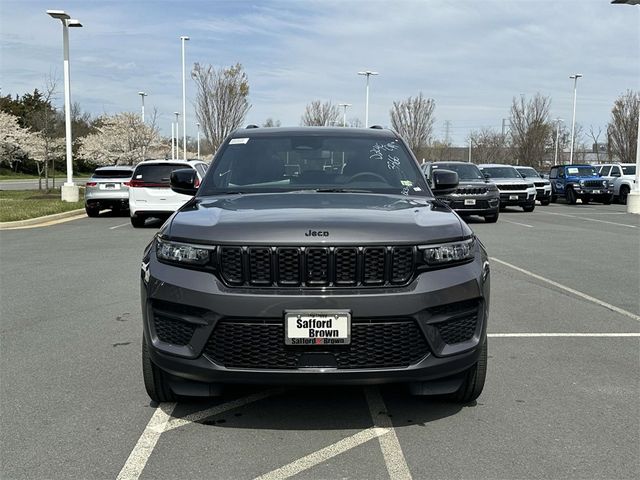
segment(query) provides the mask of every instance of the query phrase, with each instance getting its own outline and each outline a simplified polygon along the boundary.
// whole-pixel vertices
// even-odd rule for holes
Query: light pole
[[[141,119],[143,124],[145,121],[145,112],[144,97],[149,95],[142,91],[139,91],[138,94],[141,98]]]
[[[627,197],[627,212],[629,213],[640,214],[640,115],[638,115],[638,126],[636,144],[636,161],[635,178],[633,187]],[[617,4],[640,5],[640,0],[612,0],[611,4]]]
[[[185,59],[185,42],[191,39],[187,36],[180,36],[182,51],[182,104],[183,126],[183,159],[187,160],[186,123],[186,82]]]
[[[364,71],[358,72],[358,75],[366,75],[366,92],[365,115],[365,127],[369,128],[369,120],[368,122],[369,116],[369,79],[371,75],[379,75],[379,72],[368,71]]]
[[[200,123],[198,122],[196,123],[197,129],[197,157],[199,161],[200,159]]]
[[[68,27],[83,27],[79,20],[70,18],[68,14],[61,10],[47,10],[46,13],[55,19],[61,20],[63,27],[63,70],[64,74],[65,126],[67,180],[61,189],[61,200],[67,202],[75,202],[79,201],[79,189],[73,182],[72,145],[71,106],[70,95],[70,77],[69,54],[69,40]]]
[[[564,121],[562,120],[564,119],[558,118],[555,120],[557,124],[556,135],[555,150],[554,165],[558,165],[558,155],[559,141],[560,127],[560,123]]]
[[[175,146],[174,142],[175,134],[175,125],[173,121],[171,123],[171,159],[174,160],[175,160]]]
[[[339,106],[343,107],[344,110],[343,115],[343,127],[346,127],[346,114],[347,108],[351,106],[353,104],[344,103],[340,103]]]
[[[574,80],[573,108],[572,125],[571,134],[570,157],[570,164],[573,164],[574,144],[575,140],[574,135],[575,137],[575,124],[576,110],[577,88],[577,82],[578,78],[582,77],[582,74],[575,74],[568,77]]]
[[[180,156],[179,153],[179,119],[180,113],[178,112],[174,112],[176,122],[176,130],[175,141],[176,145],[175,150],[176,148],[176,154],[175,159],[178,160]]]

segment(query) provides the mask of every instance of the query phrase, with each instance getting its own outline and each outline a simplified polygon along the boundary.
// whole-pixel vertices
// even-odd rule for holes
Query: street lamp
[[[366,94],[365,117],[365,127],[369,127],[369,120],[368,122],[369,116],[369,79],[371,75],[379,75],[379,73],[370,71],[366,70],[368,71],[364,71],[358,72],[358,75],[365,75],[366,77]]]
[[[174,141],[175,135],[175,125],[173,121],[171,123],[171,159],[175,161],[175,145]]]
[[[343,127],[346,127],[346,114],[347,108],[351,106],[352,104],[345,103],[341,103],[338,105],[344,108],[343,117]]]
[[[568,77],[574,80],[573,110],[572,125],[571,134],[570,157],[570,164],[573,164],[574,144],[575,140],[574,135],[575,137],[575,124],[576,110],[577,88],[577,82],[578,78],[582,77],[582,74],[575,74]]]
[[[145,114],[144,97],[149,95],[142,91],[139,91],[138,94],[141,98],[141,119],[143,124],[145,121]]]
[[[638,116],[638,126],[636,144],[636,162],[635,177],[633,187],[627,197],[627,212],[629,213],[640,214],[640,113]],[[640,0],[612,0],[611,4],[617,4],[640,5]]]
[[[196,123],[197,129],[197,157],[199,161],[200,159],[200,123],[198,122]]]
[[[175,125],[176,123],[175,142],[175,153],[176,151],[175,159],[178,160],[179,158],[179,119],[180,113],[178,112],[174,112],[175,118],[176,120]]]
[[[180,36],[182,51],[182,107],[183,121],[183,154],[184,160],[187,160],[187,154],[186,131],[186,82],[185,59],[185,41],[191,39],[187,36]]]
[[[69,40],[68,27],[83,27],[79,20],[70,18],[68,14],[61,10],[48,10],[45,12],[53,18],[61,21],[63,26],[63,56],[65,121],[66,158],[67,170],[67,180],[61,189],[61,200],[67,202],[75,202],[79,201],[79,189],[73,182],[72,145],[71,106],[70,95],[70,78],[69,55]]]
[[[557,127],[556,132],[555,153],[554,161],[554,165],[558,165],[558,153],[559,139],[560,127],[560,123],[564,121],[560,118],[556,118]]]

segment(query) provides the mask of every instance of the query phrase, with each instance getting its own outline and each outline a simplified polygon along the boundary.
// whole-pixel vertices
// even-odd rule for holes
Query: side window
[[[609,174],[611,167],[609,166],[602,166],[599,172],[601,176],[609,176]]]
[[[565,178],[565,175],[564,168],[560,168],[558,171],[558,178]]]
[[[614,166],[611,168],[611,172],[610,175],[614,177],[619,177],[621,176],[620,167],[618,166]]]
[[[556,169],[555,167],[551,169],[549,176],[550,179],[554,179],[557,178],[557,167]]]
[[[195,167],[199,174],[200,174],[201,178],[205,178],[204,177],[206,173],[206,167],[202,164],[196,164]]]

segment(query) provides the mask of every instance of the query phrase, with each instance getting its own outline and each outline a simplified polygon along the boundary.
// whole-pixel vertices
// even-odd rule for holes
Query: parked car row
[[[92,177],[86,184],[85,197],[85,209],[89,217],[96,217],[102,209],[110,209],[116,212],[129,209],[131,224],[135,227],[143,227],[146,219],[151,217],[162,218],[168,217],[190,199],[190,196],[177,193],[170,189],[170,175],[173,170],[179,169],[190,168],[194,170],[198,185],[204,176],[208,167],[207,163],[197,160],[146,160],[134,166],[125,166],[103,167],[97,168]]]

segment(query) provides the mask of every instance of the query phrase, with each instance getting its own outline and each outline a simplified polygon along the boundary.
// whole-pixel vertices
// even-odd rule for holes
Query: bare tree
[[[528,165],[538,168],[542,165],[544,154],[548,147],[553,141],[551,137],[553,130],[549,114],[551,99],[538,93],[526,103],[524,95],[518,100],[514,97],[512,103],[510,115],[511,128],[510,135],[516,162],[520,165]]]
[[[361,128],[364,126],[362,121],[358,118],[356,117],[352,117],[347,122],[350,127],[355,128]]]
[[[635,163],[637,145],[638,131],[638,118],[640,114],[640,93],[628,90],[624,94],[620,95],[615,101],[611,113],[611,120],[607,126],[608,145],[609,153],[617,156],[622,163]]]
[[[197,91],[196,96],[196,116],[202,127],[205,137],[215,150],[232,131],[240,127],[246,116],[251,106],[248,100],[249,90],[248,78],[240,63],[230,67],[217,70],[212,65],[202,66],[197,62],[193,68],[191,75],[196,84]]]
[[[338,122],[341,116],[339,106],[333,104],[329,101],[323,103],[319,100],[315,100],[305,107],[305,111],[301,119],[301,125],[306,126],[329,126]]]
[[[471,142],[473,153],[472,159],[474,163],[507,163],[510,161],[511,149],[507,137],[500,132],[487,128],[472,131],[469,135],[469,141]]]
[[[263,127],[268,128],[276,127],[280,127],[281,126],[281,122],[278,120],[274,120],[274,119],[270,117],[266,119],[267,120],[263,123]]]
[[[430,98],[425,98],[421,91],[417,97],[410,97],[401,101],[394,101],[390,112],[392,128],[402,137],[417,156],[421,157],[424,152],[431,142],[435,119],[434,115],[435,101]]]
[[[593,142],[594,150],[596,154],[596,159],[599,164],[600,162],[600,150],[599,139],[602,133],[602,129],[599,125],[597,128],[597,133],[593,125],[591,125],[589,131],[589,135]]]

